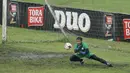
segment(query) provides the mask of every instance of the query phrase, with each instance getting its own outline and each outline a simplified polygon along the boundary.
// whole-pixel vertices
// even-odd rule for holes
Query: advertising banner
[[[44,8],[42,7],[29,7],[28,10],[28,27],[33,26],[43,26],[44,22],[43,23],[44,12]]]
[[[105,20],[105,24],[104,22],[105,26],[105,37],[108,39],[113,39],[113,30],[114,26],[113,28],[114,24],[114,20],[113,22],[114,19],[112,14],[106,14],[104,18]]]
[[[84,10],[82,9],[67,8],[59,7],[52,6],[54,12],[56,16],[58,21],[59,21],[60,26],[65,30],[73,33],[77,35],[79,35],[89,37],[103,38],[105,37],[104,32],[104,22],[103,24],[104,13],[99,11]],[[45,24],[46,24],[45,27],[47,29],[56,29],[56,30],[60,28],[58,24],[57,25],[57,21],[55,21],[47,7],[46,6],[45,15],[45,21],[46,19]]]
[[[10,20],[9,18],[9,24],[14,25],[16,25],[18,21],[18,4],[15,2],[10,2],[9,5],[9,16]]]
[[[124,39],[130,39],[130,19],[123,19],[123,23],[124,33]]]
[[[129,14],[115,13],[99,11],[87,10],[83,9],[71,8],[65,7],[61,7],[51,6],[62,28],[67,32],[72,33],[76,35],[81,36],[95,38],[110,39],[124,41],[130,41],[130,20],[130,16]],[[9,5],[8,18],[8,25],[11,24],[14,26],[17,26],[22,25],[26,28],[37,29],[59,31],[59,26],[53,17],[48,8],[45,4],[44,8],[43,5],[39,4],[31,3],[20,2],[14,1],[7,5]],[[38,28],[34,28],[37,27],[38,25]],[[45,26],[43,27],[40,26]],[[35,27],[32,27],[33,26]]]

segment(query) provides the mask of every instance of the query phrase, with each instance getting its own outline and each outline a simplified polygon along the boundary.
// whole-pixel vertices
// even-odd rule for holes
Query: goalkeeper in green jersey
[[[70,57],[70,61],[73,62],[80,62],[82,66],[84,64],[84,60],[81,58],[85,58],[83,57],[87,58],[98,61],[108,66],[108,67],[112,67],[112,64],[109,63],[103,59],[98,57],[94,54],[93,54],[89,51],[88,46],[86,43],[82,42],[83,39],[81,37],[77,37],[76,42],[78,43],[74,45],[74,50],[75,54]]]

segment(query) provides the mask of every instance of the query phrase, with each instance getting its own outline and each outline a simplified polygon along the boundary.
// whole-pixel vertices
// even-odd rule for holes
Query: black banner
[[[59,21],[59,22],[62,27],[63,28],[67,31],[71,32],[75,34],[87,37],[101,38],[106,39],[111,41],[115,40],[120,41],[130,41],[129,39],[125,39],[124,37],[125,37],[124,31],[123,20],[125,19],[129,20],[130,23],[130,15],[126,14],[115,13],[105,12],[97,11],[87,10],[72,8],[68,8],[58,7],[52,6],[54,12],[56,16]],[[46,5],[45,8],[45,18],[44,16],[45,20],[45,24],[44,28],[48,30],[55,30],[59,29],[58,25],[54,19],[49,11],[49,10]],[[130,37],[130,24],[128,24],[128,26],[129,32],[128,30],[129,36],[126,37]]]
[[[80,9],[68,8],[54,7],[54,6],[52,7],[60,23],[63,28],[68,30],[69,31],[79,35],[90,37],[101,38],[105,38],[105,34],[106,32],[104,30],[105,26],[104,25],[104,12],[96,11],[86,10]],[[45,21],[44,21],[46,25],[45,26],[46,29],[57,29],[59,28],[58,25],[53,18],[46,5],[45,7]]]
[[[124,30],[123,21],[124,19],[128,19],[129,21],[127,22],[130,22],[130,15],[126,14],[115,13],[105,12],[89,10],[79,9],[74,8],[60,7],[52,6],[54,12],[60,24],[65,31],[73,33],[79,36],[91,37],[98,38],[106,39],[126,41],[126,40],[128,41],[130,40],[123,37],[130,37],[128,36],[123,36],[125,35]],[[12,23],[11,25],[10,22],[7,22],[10,24],[8,24],[9,26],[13,26],[22,27],[30,29],[48,30],[52,30],[59,31],[59,26],[55,20],[54,19],[47,6],[45,4],[44,9],[44,24],[45,25],[41,26],[28,27],[28,7],[40,7],[44,5],[32,3],[18,2],[14,1],[10,3],[9,6],[10,9],[8,9],[9,11],[8,17],[11,22],[13,20],[17,23]],[[12,7],[14,8],[12,11],[10,7]]]

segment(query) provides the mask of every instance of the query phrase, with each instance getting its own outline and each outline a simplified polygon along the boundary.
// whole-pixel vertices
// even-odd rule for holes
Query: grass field
[[[130,13],[129,5],[130,1],[130,0],[48,0],[50,4],[58,6],[69,7],[78,8],[87,9],[94,10],[98,10],[110,12],[125,13]],[[44,0],[21,0],[24,1],[29,2],[33,2],[37,3],[44,4]]]
[[[113,64],[114,68],[109,68],[103,65],[98,62],[87,59],[85,59],[85,64],[86,65],[82,66],[78,63],[72,63],[72,65],[69,61],[69,56],[73,54],[73,49],[69,50],[63,50],[64,42],[58,41],[56,41],[63,38],[62,34],[61,34],[54,32],[44,31],[32,30],[16,28],[12,27],[8,27],[8,43],[4,45],[0,44],[0,73],[129,73],[130,71],[130,47],[129,43],[123,42],[109,42],[105,40],[89,38],[84,38],[84,41],[88,43],[89,44],[89,48],[91,52],[96,54],[96,55],[101,57],[109,61]],[[117,12],[130,13],[129,6],[128,6],[130,2],[129,0],[49,0],[50,3],[54,5],[61,6],[67,6],[77,8],[81,8],[95,10],[100,10],[112,12]],[[21,0],[24,1],[42,3],[43,3],[43,0]],[[70,38],[72,43],[73,45],[75,41],[75,36],[71,36]],[[50,40],[55,42],[42,42],[46,40]],[[1,29],[1,25],[0,28],[0,34],[2,33]],[[1,36],[0,37],[0,41],[2,41]]]
[[[26,42],[12,43],[9,41],[11,43],[8,43],[4,45],[0,45],[0,73],[62,73],[88,73],[86,72],[93,73],[126,73],[130,72],[130,57],[129,59],[130,54],[129,43],[119,42],[109,42],[104,40],[88,38],[84,38],[85,42],[87,42],[89,45],[90,50],[97,55],[111,62],[114,66],[113,68],[109,68],[103,65],[98,62],[87,59],[84,60],[86,61],[84,66],[82,66],[78,63],[72,63],[72,65],[69,61],[69,57],[72,53],[73,55],[73,49],[71,50],[64,50],[63,47],[64,43],[59,41],[60,42],[46,42],[48,43],[42,42],[36,42],[32,43]],[[34,32],[42,36],[42,37],[46,37],[49,35],[41,35],[41,31],[33,30],[31,30],[16,28],[9,27],[8,30],[9,31],[16,35],[17,34],[21,33],[21,35],[30,34],[26,39],[24,39],[25,37],[20,36],[15,36],[11,34],[9,34],[10,38],[9,39],[13,38],[12,39],[12,40],[17,41],[18,37],[21,39],[19,40],[26,40],[29,36],[30,37],[37,35],[32,33]],[[49,56],[42,58],[39,57],[42,56],[49,55],[49,54],[60,55],[68,55],[66,56],[60,56],[62,57],[55,56],[50,58]],[[70,41],[74,42],[74,38],[76,37],[71,36],[72,40]],[[39,37],[35,38],[37,40],[39,40]],[[51,32],[48,32],[48,34],[52,34]],[[57,35],[53,33],[53,37],[54,36]],[[1,35],[1,27],[0,29],[0,33]],[[35,39],[33,38],[29,38],[33,40]],[[1,40],[1,36],[0,35],[0,40]],[[40,56],[38,56],[39,54]],[[26,56],[27,55],[29,56]]]

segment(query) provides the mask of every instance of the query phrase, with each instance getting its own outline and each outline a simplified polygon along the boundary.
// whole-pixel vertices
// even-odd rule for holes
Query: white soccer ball
[[[64,48],[64,49],[68,50],[72,48],[72,44],[70,43],[65,43]]]

